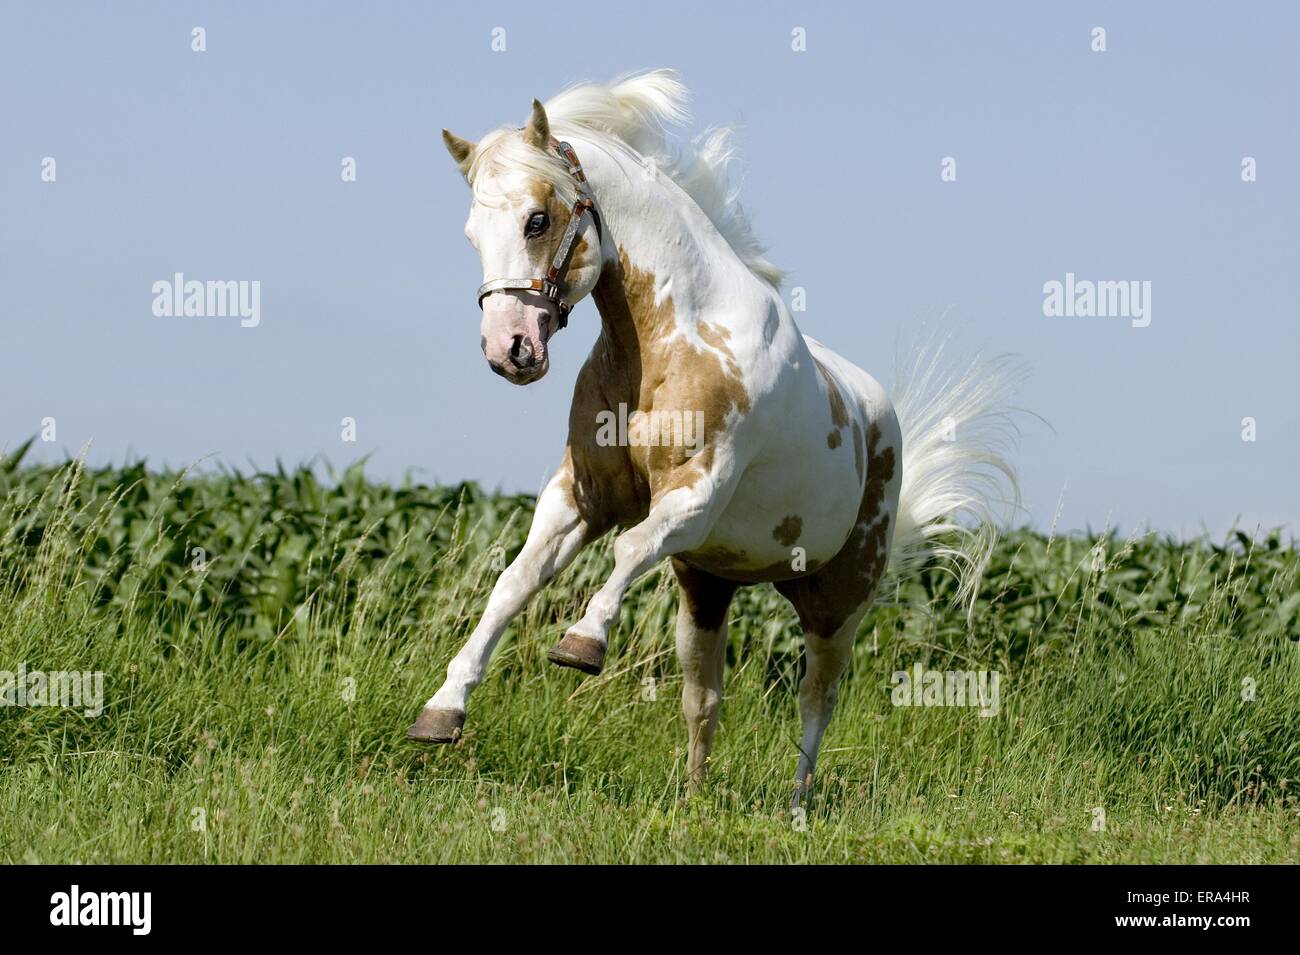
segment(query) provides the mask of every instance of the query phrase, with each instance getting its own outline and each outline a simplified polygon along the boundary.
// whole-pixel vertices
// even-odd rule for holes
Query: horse
[[[687,91],[673,70],[653,70],[605,84],[574,85],[543,104],[535,99],[525,126],[497,128],[475,143],[443,129],[443,142],[472,191],[465,233],[482,260],[480,345],[492,372],[518,386],[534,383],[548,372],[552,340],[576,304],[590,296],[600,316],[601,333],[577,376],[562,461],[538,497],[526,544],[495,582],[480,620],[407,735],[428,743],[454,743],[462,734],[470,693],[481,683],[494,648],[513,617],[586,546],[617,527],[613,570],[548,656],[552,663],[599,675],[626,590],[667,557],[680,589],[675,641],[684,680],[688,792],[696,791],[705,775],[720,715],[729,606],[739,587],[769,582],[792,604],[804,633],[806,668],[797,690],[802,732],[793,794],[796,806],[812,785],[816,760],[858,629],[889,566],[900,573],[935,554],[950,559],[962,599],[971,599],[993,541],[997,479],[1016,477],[987,431],[974,425],[997,417],[998,369],[979,365],[944,379],[934,357],[916,362],[916,381],[939,382],[938,394],[896,406],[875,378],[798,329],[779,291],[783,275],[767,259],[728,183],[730,129],[712,130],[689,146],[673,146],[668,130],[687,122]],[[613,413],[638,423],[661,421],[659,441],[634,441],[609,423]],[[687,420],[699,423],[692,441],[680,440]]]

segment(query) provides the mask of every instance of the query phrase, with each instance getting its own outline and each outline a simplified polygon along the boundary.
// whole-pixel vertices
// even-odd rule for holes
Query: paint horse
[[[943,395],[918,410],[906,429],[881,386],[865,372],[798,330],[779,293],[780,273],[769,263],[727,185],[728,132],[715,130],[685,152],[670,149],[664,129],[685,120],[685,90],[671,71],[650,71],[613,84],[573,86],[543,105],[535,100],[525,126],[495,130],[475,144],[443,130],[444,143],[470,186],[473,199],[465,233],[483,262],[481,347],[493,372],[522,386],[547,374],[551,339],[566,324],[571,307],[590,295],[601,317],[601,333],[577,378],[562,463],[538,499],[526,544],[496,582],[481,619],[407,736],[415,740],[450,743],[460,737],[469,700],[502,633],[531,597],[593,541],[617,526],[613,571],[548,656],[554,664],[600,674],[624,594],[635,580],[669,557],[680,588],[675,643],[684,677],[683,704],[689,737],[688,778],[693,789],[706,771],[722,700],[728,607],[738,587],[769,581],[792,603],[806,636],[806,672],[798,686],[802,733],[794,798],[807,789],[858,627],[894,553],[896,565],[936,551],[935,535],[962,528],[984,539],[991,522],[984,488],[971,486],[970,475],[982,465],[1011,474],[995,451],[942,436],[941,424],[988,415],[991,389],[972,375],[944,383]],[[701,422],[694,442],[601,441],[598,423],[612,414]],[[969,594],[981,568],[978,548],[960,547],[963,593]],[[963,510],[976,514],[975,529],[948,517]]]

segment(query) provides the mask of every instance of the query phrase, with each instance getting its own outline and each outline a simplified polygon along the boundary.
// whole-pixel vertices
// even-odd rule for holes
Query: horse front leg
[[[716,519],[734,490],[735,482],[701,477],[693,486],[674,488],[652,505],[645,519],[619,536],[614,545],[615,567],[605,583],[590,601],[584,615],[548,653],[549,660],[559,665],[573,667],[590,674],[599,674],[603,668],[610,630],[617,620],[622,599],[630,585],[665,557],[692,550],[704,543]]]
[[[480,621],[466,643],[449,664],[446,681],[426,704],[418,719],[407,731],[407,738],[426,742],[449,743],[459,738],[463,726],[469,695],[482,681],[492,653],[509,623],[544,585],[569,564],[589,539],[590,526],[581,517],[573,500],[571,471],[566,467],[554,476],[538,499],[533,521],[524,547],[496,581]]]

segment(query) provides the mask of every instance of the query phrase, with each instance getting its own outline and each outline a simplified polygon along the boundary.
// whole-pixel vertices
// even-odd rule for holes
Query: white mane
[[[690,119],[687,103],[689,92],[672,70],[661,69],[630,75],[607,85],[583,84],[568,87],[544,103],[553,134],[561,139],[571,135],[597,140],[602,146],[619,148],[651,161],[698,205],[750,270],[774,286],[779,286],[783,273],[765,258],[765,248],[754,234],[727,174],[734,153],[731,127],[710,129],[689,144],[675,145],[668,140],[668,126],[684,126]],[[574,187],[565,167],[559,158],[532,148],[503,128],[485,136],[476,150],[467,175],[472,187],[481,168],[498,165],[521,169],[551,184],[565,203],[574,200]]]

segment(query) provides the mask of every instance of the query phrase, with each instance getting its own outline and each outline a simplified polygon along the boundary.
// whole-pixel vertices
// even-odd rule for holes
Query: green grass
[[[936,567],[899,587],[866,619],[821,759],[818,790],[803,826],[788,811],[799,729],[794,690],[800,671],[800,637],[790,608],[767,586],[746,589],[733,607],[727,690],[711,779],[698,797],[685,799],[680,679],[672,652],[673,584],[662,568],[630,592],[605,675],[595,679],[548,665],[544,652],[578,614],[610,566],[608,540],[590,550],[536,600],[505,637],[457,747],[422,748],[402,736],[478,616],[499,565],[521,546],[532,499],[486,495],[476,489],[368,483],[357,466],[323,484],[305,470],[248,476],[20,466],[21,452],[0,463],[0,670],[101,670],[105,675],[105,712],[98,718],[56,707],[0,707],[0,862],[1300,862],[1300,556],[1276,536],[1216,543],[1014,533],[1000,545],[972,619],[947,607],[953,582]],[[919,661],[933,669],[997,669],[1002,675],[1000,714],[891,706],[890,675]],[[1093,831],[1095,808],[1105,809],[1105,831]]]

